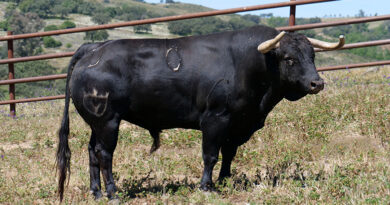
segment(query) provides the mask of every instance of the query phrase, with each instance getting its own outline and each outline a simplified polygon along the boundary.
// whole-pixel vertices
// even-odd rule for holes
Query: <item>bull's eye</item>
[[[290,59],[288,59],[286,60],[288,65],[291,66],[295,65],[294,64],[294,60]]]

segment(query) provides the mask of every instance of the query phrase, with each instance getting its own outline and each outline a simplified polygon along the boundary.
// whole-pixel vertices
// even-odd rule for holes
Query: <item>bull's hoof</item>
[[[90,191],[92,195],[93,195],[95,200],[98,200],[103,197],[103,195],[101,191],[100,190],[98,191],[91,191],[93,190]]]
[[[110,194],[107,194],[107,198],[111,201],[118,199],[120,198],[114,193]]]
[[[215,188],[213,184],[202,184],[201,183],[200,188],[202,191],[210,192],[214,192],[215,190]]]
[[[232,176],[230,173],[225,174],[221,173],[217,181],[220,183],[224,183],[226,180]]]

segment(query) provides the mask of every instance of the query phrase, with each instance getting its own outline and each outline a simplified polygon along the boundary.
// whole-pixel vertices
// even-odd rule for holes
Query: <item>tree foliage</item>
[[[110,22],[112,18],[108,12],[104,12],[104,10],[101,10],[93,14],[92,19],[92,21],[98,24],[106,24]]]
[[[62,4],[55,4],[51,10],[53,16],[54,15],[58,15],[59,13],[60,17],[61,18],[65,18],[71,11],[71,9],[70,8],[65,6]]]
[[[261,20],[261,17],[257,15],[245,14],[247,15],[243,15],[241,18],[245,20],[250,21],[256,24],[259,24]]]
[[[44,31],[50,31],[62,29],[75,28],[76,26],[76,24],[74,22],[67,20],[65,21],[60,25],[59,26],[55,25],[49,25],[44,28]]]
[[[59,27],[61,29],[75,28],[76,26],[76,24],[74,22],[67,20],[63,22]]]
[[[143,24],[145,25],[140,25],[134,26],[134,29],[135,33],[147,33],[151,31],[152,31],[151,26],[150,24]]]
[[[215,17],[211,17],[187,20],[170,22],[168,25],[168,28],[171,33],[179,35],[196,35],[207,34],[231,30],[243,29],[244,28],[256,25],[256,23],[252,21],[247,20],[239,16],[231,18],[228,22],[224,21],[219,18]]]
[[[59,29],[58,26],[54,25],[49,25],[45,27],[44,30],[45,31],[49,31],[58,30]]]
[[[206,18],[193,19],[187,20],[170,22],[168,25],[168,29],[169,29],[171,33],[181,35],[188,35],[207,34],[219,32],[226,30],[230,30],[231,28],[228,22],[226,22],[218,18],[214,17],[208,17]]]
[[[241,17],[235,17],[231,19],[230,18],[229,23],[230,25],[233,30],[237,30],[256,25],[256,23],[255,22],[250,20],[246,20],[245,18]]]
[[[146,9],[147,8],[141,7],[125,5],[122,5],[117,11],[118,18],[121,20],[127,21],[144,19],[148,17],[148,13]]]
[[[275,17],[273,16],[267,19],[267,24],[271,27],[276,27],[287,26],[288,24],[288,18],[282,17]]]
[[[25,13],[25,14],[14,11],[12,15],[8,21],[9,27],[15,34],[30,33],[37,32],[44,27],[45,23],[37,14],[33,13]],[[38,38],[30,38],[28,39],[24,39],[16,41],[15,52],[16,56],[23,56],[36,55],[42,51],[41,44],[41,40]]]
[[[45,47],[48,48],[54,48],[59,47],[63,44],[59,41],[56,41],[53,37],[49,36],[45,36],[44,38],[43,36],[43,42]]]
[[[109,35],[107,31],[105,30],[99,30],[95,31],[90,31],[86,32],[86,34],[84,38],[84,40],[91,41],[92,43],[96,41],[103,41],[108,39]]]

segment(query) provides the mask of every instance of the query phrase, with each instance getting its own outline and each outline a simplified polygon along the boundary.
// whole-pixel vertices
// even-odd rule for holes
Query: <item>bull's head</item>
[[[307,94],[316,94],[324,88],[324,81],[319,76],[314,63],[314,59],[315,55],[313,47],[316,47],[328,50],[332,50],[340,48],[344,45],[345,41],[343,36],[340,36],[338,43],[330,43],[310,38],[306,38],[304,35],[296,33],[288,33],[282,32],[273,39],[264,42],[257,47],[259,51],[264,54],[272,50],[273,56],[275,56],[278,62],[278,72],[281,84],[285,90],[284,94],[286,99],[291,100],[297,100]]]

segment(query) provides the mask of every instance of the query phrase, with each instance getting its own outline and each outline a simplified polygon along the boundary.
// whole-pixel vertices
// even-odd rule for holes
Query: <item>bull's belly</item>
[[[178,128],[199,129],[199,114],[196,109],[192,109],[188,106],[174,106],[172,103],[172,106],[156,105],[148,105],[148,103],[144,103],[141,105],[137,105],[131,104],[128,111],[122,118],[127,121],[147,129],[165,129]]]
[[[127,115],[123,116],[123,120],[125,120],[129,122],[144,128],[147,129],[155,129],[159,130],[177,128],[195,129],[199,129],[199,124],[197,120],[193,119],[184,119],[174,118],[169,116],[165,116],[165,117],[147,114],[139,114],[135,112],[132,112]]]

